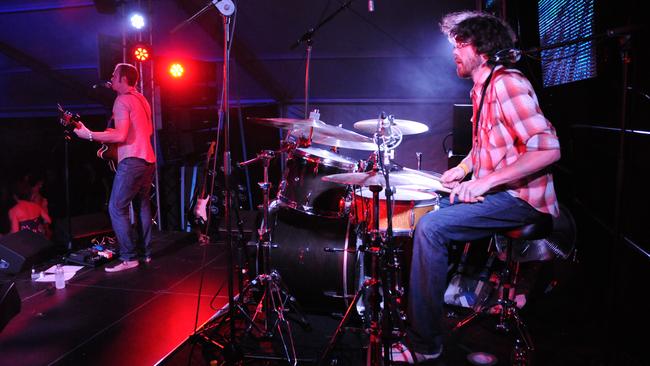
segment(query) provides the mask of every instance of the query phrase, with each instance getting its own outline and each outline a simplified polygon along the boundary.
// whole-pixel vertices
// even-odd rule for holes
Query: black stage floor
[[[175,232],[162,232],[155,235],[153,263],[123,272],[106,274],[102,268],[84,268],[71,279],[64,290],[55,290],[53,285],[32,282],[28,272],[21,273],[14,279],[22,301],[22,309],[0,333],[0,365],[214,365],[222,357],[218,347],[212,346],[203,338],[189,338],[197,324],[215,325],[214,316],[227,303],[225,246],[221,244],[198,245],[191,234]],[[536,343],[535,365],[603,365],[604,349],[599,342],[602,338],[589,321],[572,307],[579,307],[568,288],[563,295],[541,296],[524,307],[523,315],[527,320]],[[438,365],[470,365],[466,355],[475,352],[487,352],[497,357],[499,366],[509,364],[512,339],[493,330],[493,317],[473,324],[446,338],[445,351]],[[307,311],[305,315],[311,326],[309,331],[293,320],[289,320],[300,364],[313,364],[341,318],[328,313]],[[238,327],[236,342],[249,357],[242,359],[244,364],[263,365],[288,364],[284,361],[260,360],[251,356],[273,359],[284,355],[278,334],[270,340],[260,340],[245,334]],[[347,331],[331,355],[334,360],[327,365],[363,365],[363,348],[367,343],[365,334]],[[222,342],[219,333],[229,332],[227,325],[217,331],[205,332],[209,341]],[[203,286],[198,315],[197,310],[198,293],[201,282]],[[305,278],[322,276],[320,269],[315,270]],[[459,318],[447,318],[447,325],[450,329]],[[449,308],[450,314],[462,312]],[[345,309],[331,309],[336,313]]]

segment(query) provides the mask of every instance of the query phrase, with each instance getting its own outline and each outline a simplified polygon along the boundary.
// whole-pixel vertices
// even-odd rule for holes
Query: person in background
[[[49,226],[52,222],[47,209],[40,204],[31,201],[32,193],[32,188],[28,183],[28,179],[21,179],[15,184],[14,193],[15,204],[10,209],[8,214],[10,222],[10,232],[13,233],[23,230],[28,230],[42,235],[48,238],[49,232]]]

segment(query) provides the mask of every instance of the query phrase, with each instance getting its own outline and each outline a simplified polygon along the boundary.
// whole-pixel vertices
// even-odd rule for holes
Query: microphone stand
[[[228,279],[228,297],[229,341],[218,345],[223,351],[227,362],[237,361],[243,357],[236,340],[236,334],[234,288],[234,251],[232,247],[232,234],[231,209],[232,201],[230,185],[231,173],[230,130],[229,90],[230,70],[230,51],[229,46],[231,41],[230,26],[231,16],[235,11],[235,4],[230,0],[212,0],[197,13],[174,28],[170,33],[174,33],[214,6],[218,9],[221,14],[223,23],[223,69],[222,104],[224,124],[224,143],[223,162],[224,184],[224,218],[226,222],[226,240]]]
[[[66,220],[67,229],[66,242],[66,247],[67,253],[71,252],[73,248],[72,239],[73,237],[71,223],[71,215],[70,192],[69,167],[69,143],[71,139],[70,132],[69,130],[65,130],[64,135],[64,169],[65,191]]]
[[[305,32],[295,43],[290,46],[291,51],[297,47],[302,43],[306,43],[307,46],[306,51],[306,64],[305,69],[304,92],[305,97],[304,104],[304,115],[306,120],[309,115],[309,102],[310,80],[310,69],[313,40],[313,34],[325,24],[333,19],[337,15],[351,4],[353,0],[349,0],[344,3],[335,11],[314,27]]]

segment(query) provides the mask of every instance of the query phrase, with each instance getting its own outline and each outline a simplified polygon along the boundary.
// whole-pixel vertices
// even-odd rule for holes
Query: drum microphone
[[[111,89],[112,87],[112,83],[109,81],[105,81],[107,82],[101,82],[93,85],[92,88],[95,89],[102,88],[106,88]]]

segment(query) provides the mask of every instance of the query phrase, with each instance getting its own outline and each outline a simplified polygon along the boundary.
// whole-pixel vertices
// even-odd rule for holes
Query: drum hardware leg
[[[263,151],[256,158],[240,164],[240,166],[249,164],[256,161],[262,161],[264,170],[264,182],[257,183],[263,192],[263,219],[262,226],[258,231],[258,248],[261,252],[261,256],[258,255],[258,267],[261,273],[252,281],[246,291],[241,293],[239,299],[246,299],[253,286],[261,290],[261,297],[255,308],[255,312],[252,317],[245,317],[249,320],[248,331],[255,327],[263,337],[272,337],[277,335],[282,343],[283,355],[290,364],[296,365],[298,361],[293,336],[290,324],[284,313],[291,308],[298,316],[300,324],[308,328],[309,324],[300,310],[295,297],[291,295],[286,287],[282,282],[280,274],[276,271],[271,269],[270,256],[271,249],[276,246],[270,240],[271,230],[269,224],[270,202],[269,194],[271,186],[269,181],[268,170],[270,161],[276,154],[272,151]],[[257,326],[257,321],[264,313],[263,326]],[[246,305],[242,306],[246,310]]]
[[[372,278],[365,280],[361,287],[359,288],[350,304],[346,310],[345,314],[336,329],[334,333],[330,339],[325,349],[321,354],[318,361],[317,365],[324,365],[328,357],[331,352],[335,347],[343,331],[347,329],[345,326],[348,322],[358,302],[364,295],[367,288],[374,285],[376,282],[376,280]]]
[[[364,252],[372,254],[371,269],[371,277],[365,280],[348,307],[343,317],[318,360],[317,365],[326,365],[330,354],[336,346],[342,333],[349,329],[345,326],[361,298],[367,298],[370,309],[370,325],[363,331],[369,335],[369,341],[366,359],[366,365],[382,365],[382,353],[385,358],[389,358],[392,342],[402,336],[403,332],[399,331],[395,332],[394,321],[397,317],[397,323],[402,327],[398,329],[404,329],[398,310],[395,291],[392,287],[395,278],[392,272],[398,269],[392,264],[391,251],[376,245],[365,246]],[[384,303],[383,310],[381,305],[382,299]]]
[[[516,264],[513,259],[513,249],[512,240],[508,238],[508,247],[506,251],[506,259],[504,268],[500,274],[500,283],[502,290],[499,298],[496,303],[490,306],[485,306],[480,310],[473,311],[470,315],[459,321],[450,332],[456,332],[469,324],[475,320],[490,314],[490,310],[499,306],[498,321],[495,327],[498,331],[509,333],[514,330],[516,331],[514,348],[513,349],[513,365],[527,365],[530,363],[529,354],[535,350],[532,338],[526,325],[521,318],[515,301],[510,299],[511,292],[513,289],[514,273],[513,268]]]

